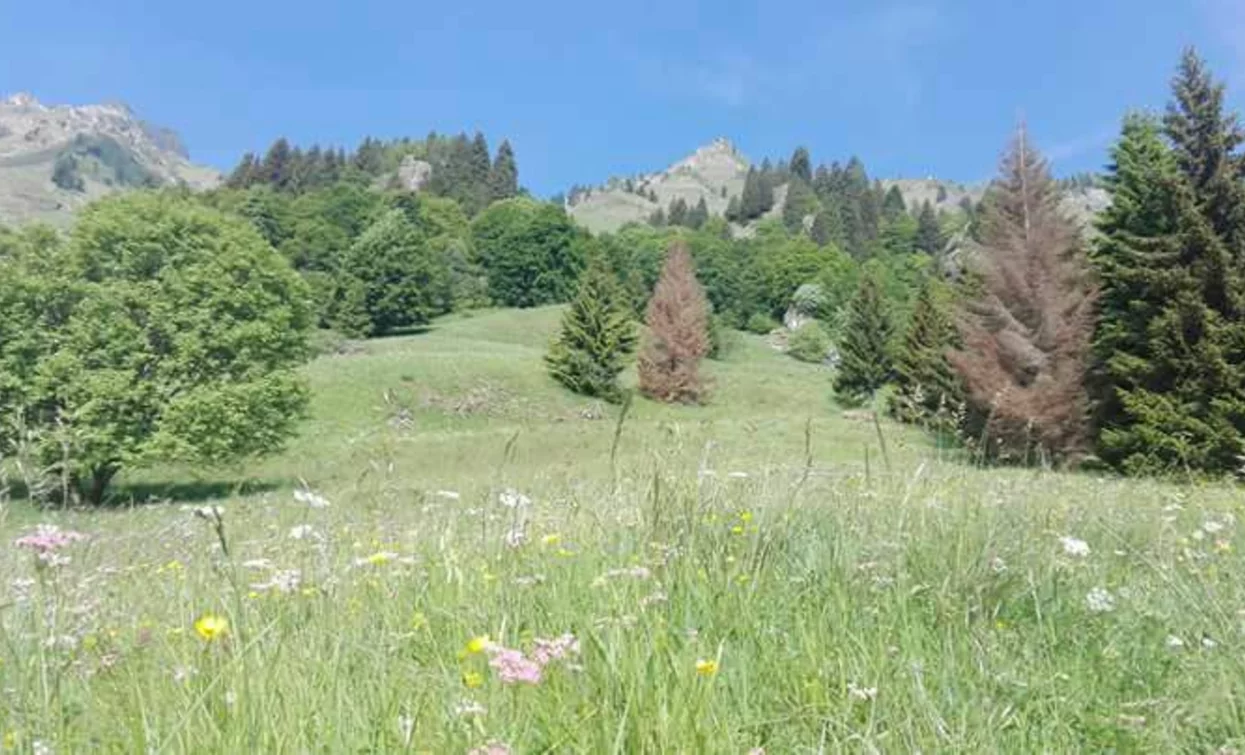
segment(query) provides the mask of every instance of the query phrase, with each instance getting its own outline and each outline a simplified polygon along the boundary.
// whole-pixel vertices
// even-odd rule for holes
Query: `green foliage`
[[[950,292],[935,279],[930,278],[920,290],[901,345],[895,357],[895,381],[897,389],[891,404],[891,412],[902,421],[928,424],[938,417],[953,412],[963,401],[962,391],[947,359],[947,351],[957,345],[957,334],[951,316]]]
[[[839,346],[840,361],[834,383],[834,390],[840,398],[853,403],[866,400],[893,378],[893,364],[890,351],[892,332],[891,320],[882,298],[880,287],[873,273],[862,276],[855,296],[851,302],[847,327]]]
[[[788,341],[787,350],[788,354],[798,360],[806,362],[819,364],[825,361],[830,351],[831,343],[828,335],[822,325],[815,320],[804,323],[791,334]]]
[[[751,166],[746,176],[738,211],[737,222],[748,222],[761,216],[770,210],[774,203],[773,186],[768,171],[762,171]]]
[[[759,335],[766,335],[781,327],[780,323],[772,317],[763,313],[758,312],[749,316],[744,326],[745,330],[751,333]]]
[[[882,219],[887,222],[892,223],[903,216],[907,215],[907,209],[905,201],[902,194],[897,185],[892,185],[885,193],[881,209],[882,215]]]
[[[812,173],[811,160],[809,152],[805,147],[801,146],[795,149],[789,162],[788,168],[793,180],[799,180],[807,184],[811,184],[812,180]]]
[[[396,329],[425,324],[433,317],[450,311],[452,281],[446,259],[432,250],[417,226],[410,222],[401,210],[394,209],[384,214],[351,246],[342,264],[344,303],[337,325],[345,333],[356,336],[384,335]]]
[[[927,200],[922,206],[917,219],[917,226],[915,236],[915,245],[916,249],[932,256],[942,253],[945,242],[940,221],[931,204]]]
[[[55,161],[51,180],[55,185],[63,190],[77,192],[85,192],[85,182],[79,170],[78,160],[72,153],[62,153]]]
[[[820,208],[816,197],[808,183],[802,179],[793,175],[792,179],[788,184],[787,194],[783,208],[783,221],[788,231],[792,233],[803,233],[805,226],[805,218],[810,215],[815,215]]]
[[[688,213],[685,224],[690,229],[697,230],[703,227],[710,219],[710,215],[705,197],[702,196],[695,207],[691,208]]]
[[[628,304],[611,271],[603,260],[596,259],[585,271],[579,283],[578,291],[563,316],[559,335],[546,356],[546,364],[552,377],[574,392],[614,402],[621,400],[623,394],[618,384],[618,378],[638,343]]]
[[[84,211],[68,243],[23,244],[18,253],[5,259],[0,291],[0,414],[33,431],[38,457],[70,478],[89,501],[99,502],[117,471],[170,459],[216,464],[277,450],[292,433],[307,401],[307,390],[294,370],[308,355],[307,334],[313,320],[307,289],[288,265],[247,224],[181,198],[140,193],[105,200]],[[0,450],[15,439],[0,433]]]
[[[490,299],[503,306],[528,307],[565,301],[573,294],[576,280],[583,268],[588,237],[585,232],[576,227],[561,207],[524,198],[517,198],[495,203],[472,222],[472,236],[478,259],[487,272]]]
[[[1221,473],[1239,468],[1245,430],[1245,299],[1245,187],[1240,180],[1245,159],[1239,149],[1245,137],[1234,117],[1224,111],[1223,86],[1215,81],[1195,53],[1187,51],[1173,86],[1173,101],[1163,122],[1164,144],[1153,122],[1137,116],[1126,121],[1106,183],[1113,201],[1098,225],[1103,235],[1092,256],[1103,285],[1102,311],[1095,338],[1098,442],[1100,457],[1126,471],[1136,473],[1187,470]]]
[[[518,172],[516,160],[513,150],[508,140],[502,140],[491,168],[490,178],[491,200],[496,201],[512,198],[518,195]]]

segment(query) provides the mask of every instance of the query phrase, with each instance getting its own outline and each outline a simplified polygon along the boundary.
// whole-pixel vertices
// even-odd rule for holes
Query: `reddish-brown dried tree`
[[[963,347],[948,356],[967,389],[976,432],[984,434],[990,456],[1018,460],[1033,458],[1034,453],[1059,462],[1074,462],[1084,451],[1088,437],[1088,397],[1084,382],[1090,354],[1095,294],[1079,228],[1059,210],[1060,192],[1041,156],[1032,148],[1022,127],[1002,161],[1000,175],[990,186],[979,221],[978,245],[973,265],[981,284],[980,294],[963,307],[958,321]]]
[[[648,331],[638,359],[639,387],[644,394],[655,399],[668,402],[698,403],[704,400],[707,390],[699,371],[699,365],[710,349],[708,330],[708,303],[702,288],[696,279],[693,262],[684,242],[675,242],[670,248],[661,274],[647,308],[646,319]]]

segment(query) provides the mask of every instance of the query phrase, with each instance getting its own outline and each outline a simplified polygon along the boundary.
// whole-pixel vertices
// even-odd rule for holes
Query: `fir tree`
[[[729,221],[734,222],[743,222],[742,216],[741,205],[739,196],[730,196],[727,207],[724,213],[724,217]]]
[[[634,351],[638,339],[630,317],[630,308],[613,274],[599,257],[591,263],[580,280],[578,291],[562,318],[560,334],[545,358],[551,377],[576,393],[615,402],[621,399],[622,393],[617,380],[625,366],[626,360]]]
[[[892,412],[901,420],[911,422],[927,422],[941,411],[951,412],[961,401],[961,389],[947,359],[947,353],[956,343],[956,332],[938,283],[935,279],[928,279],[918,294],[904,338],[895,360],[896,397],[892,404]]]
[[[667,214],[667,223],[671,226],[681,227],[687,225],[688,209],[687,203],[681,196],[671,201]]]
[[[948,357],[965,387],[973,437],[979,428],[988,445],[981,450],[991,457],[1019,461],[1038,457],[1073,462],[1085,451],[1088,438],[1088,397],[1084,383],[1089,362],[1095,294],[1078,227],[1059,211],[1060,193],[1046,165],[1021,129],[1003,160],[1000,173],[987,192],[980,222],[981,247],[975,257],[973,271],[982,282],[977,296],[965,303],[958,321],[963,346]]]
[[[917,221],[917,229],[915,245],[918,250],[935,257],[942,252],[944,243],[943,233],[939,219],[930,202],[926,201],[922,205]]]
[[[709,220],[709,211],[705,197],[702,196],[696,206],[689,211],[686,221],[686,225],[690,228],[699,230]]]
[[[267,152],[259,169],[259,176],[261,181],[278,190],[284,189],[290,180],[292,175],[291,147],[287,139],[283,137],[275,141]]]
[[[249,187],[257,180],[259,172],[259,164],[254,153],[246,152],[239,163],[234,169],[226,180],[226,187],[237,189],[244,189]]]
[[[638,362],[640,390],[649,397],[665,402],[698,403],[705,399],[706,386],[699,373],[699,364],[710,350],[709,325],[709,304],[697,279],[691,257],[685,244],[677,241],[671,248],[647,308],[646,317],[648,331]]]
[[[790,160],[788,168],[789,172],[793,178],[797,178],[802,180],[807,184],[811,184],[813,179],[810,156],[808,151],[805,147],[801,146],[796,148]]]
[[[667,226],[667,219],[664,208],[659,207],[651,213],[648,219],[649,224],[655,228],[661,228]]]
[[[818,211],[817,200],[809,184],[802,179],[794,176],[789,182],[783,210],[783,221],[789,232],[794,233],[802,233],[804,229],[805,218],[810,214],[814,214]]]
[[[865,401],[893,377],[893,365],[890,353],[892,326],[889,314],[885,306],[878,281],[872,273],[866,272],[861,278],[856,292],[849,305],[848,323],[839,347],[840,361],[834,383],[834,390],[840,397],[850,402]]]
[[[496,157],[491,167],[490,180],[492,202],[517,196],[518,192],[518,173],[517,164],[513,150],[508,140],[503,140],[498,149]]]
[[[885,222],[893,222],[907,213],[906,204],[902,194],[897,185],[893,185],[885,192],[882,204],[882,217]]]
[[[1127,471],[1146,472],[1174,469],[1222,472],[1238,468],[1245,428],[1245,208],[1245,161],[1237,150],[1245,139],[1235,117],[1224,111],[1223,86],[1215,82],[1196,53],[1187,50],[1173,85],[1174,98],[1162,123],[1171,153],[1155,137],[1152,128],[1136,122],[1129,124],[1114,154],[1115,162],[1107,182],[1113,203],[1101,221],[1102,238],[1094,255],[1107,293],[1097,334],[1099,454]]]

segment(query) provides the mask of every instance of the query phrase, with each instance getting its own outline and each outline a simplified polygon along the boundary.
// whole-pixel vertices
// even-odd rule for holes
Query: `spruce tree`
[[[1128,472],[1149,472],[1173,469],[1224,472],[1239,468],[1245,430],[1245,214],[1245,160],[1238,150],[1245,137],[1235,117],[1224,111],[1223,86],[1215,81],[1195,52],[1187,50],[1173,84],[1174,98],[1162,123],[1167,145],[1157,139],[1153,127],[1135,119],[1125,126],[1107,182],[1113,203],[1101,220],[1102,238],[1093,256],[1107,293],[1096,335],[1096,389],[1100,455]]]
[[[283,137],[274,142],[266,154],[259,169],[260,180],[277,190],[284,189],[292,176],[291,148],[288,140]]]
[[[676,242],[670,249],[646,311],[647,334],[638,359],[639,390],[651,398],[667,402],[698,403],[704,400],[707,388],[699,372],[699,364],[710,351],[709,322],[709,303],[701,286],[697,280],[691,256],[684,242]]]
[[[979,235],[982,242],[972,261],[972,271],[981,284],[976,296],[964,303],[957,321],[963,345],[948,356],[965,387],[972,438],[985,437],[988,445],[981,450],[991,457],[1019,461],[1041,458],[1064,462],[1077,460],[1087,449],[1089,408],[1085,380],[1089,363],[1095,293],[1078,226],[1060,212],[1060,192],[1047,166],[1021,129],[1002,161],[999,177],[991,184],[983,204]]]
[[[951,412],[961,401],[960,386],[947,358],[947,353],[956,343],[956,331],[945,301],[946,297],[936,279],[928,279],[919,291],[903,341],[895,359],[896,398],[892,403],[892,412],[901,420],[911,422],[927,422],[941,411]]]
[[[602,259],[598,258],[591,263],[581,278],[577,292],[562,318],[560,334],[546,356],[546,363],[552,377],[574,392],[612,402],[618,402],[623,396],[618,380],[628,358],[635,350],[637,336],[630,317],[630,308],[614,275]]]
[[[796,148],[790,160],[788,169],[792,177],[800,179],[806,183],[811,185],[813,178],[809,151],[805,147],[801,146]]]
[[[782,215],[784,223],[790,233],[802,233],[804,229],[805,218],[811,214],[815,214],[818,209],[817,200],[809,184],[802,179],[793,175],[789,182]]]
[[[893,222],[907,213],[906,204],[902,194],[897,185],[893,185],[885,192],[882,204],[882,217],[885,222]]]
[[[686,226],[689,212],[687,202],[681,196],[671,201],[667,214],[667,223],[672,226]]]
[[[239,164],[229,175],[225,183],[228,188],[241,189],[247,188],[258,179],[259,163],[253,153],[247,152],[243,156]]]
[[[893,377],[893,364],[890,353],[892,326],[889,314],[883,301],[879,283],[871,272],[866,272],[861,278],[856,292],[849,305],[848,323],[839,347],[840,360],[834,382],[834,389],[837,395],[850,402],[859,402],[867,400]]]
[[[942,229],[937,215],[928,199],[923,203],[917,219],[917,231],[915,244],[917,249],[932,256],[939,255],[943,251],[944,239]]]
[[[517,196],[518,192],[518,171],[514,152],[508,140],[503,140],[498,149],[496,157],[491,167],[490,180],[491,196],[492,202]]]
[[[699,230],[709,220],[709,212],[706,199],[702,196],[696,206],[689,211],[686,220],[686,225],[690,228]]]
[[[833,206],[824,206],[816,213],[810,233],[811,237],[818,245],[823,246],[840,243],[842,239],[842,228],[837,207]]]

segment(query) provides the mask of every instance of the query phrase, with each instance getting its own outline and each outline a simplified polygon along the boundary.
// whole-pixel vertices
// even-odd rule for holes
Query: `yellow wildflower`
[[[1226,540],[1220,539],[1215,542],[1214,550],[1218,553],[1224,554],[1232,552],[1232,544]]]
[[[696,673],[701,676],[708,677],[712,677],[718,672],[719,666],[718,662],[714,660],[698,659],[695,665]]]
[[[205,614],[194,622],[194,628],[197,634],[205,641],[211,642],[228,633],[228,622],[226,618],[210,614]]]
[[[731,528],[731,533],[737,535],[744,535],[744,527],[741,525],[736,525]]]
[[[3,749],[8,750],[12,750],[16,748],[17,740],[16,732],[10,731],[5,733],[2,742]]]
[[[551,533],[543,537],[541,541],[544,546],[553,546],[561,544],[562,539],[561,534],[557,533]]]
[[[425,615],[421,612],[416,612],[412,618],[411,623],[412,630],[419,631],[428,627],[428,621]]]
[[[740,512],[739,518],[742,522],[747,523],[752,521],[753,517],[752,513],[748,511]]]
[[[484,682],[483,677],[480,673],[473,671],[463,672],[462,678],[463,684],[470,689],[475,689],[481,687]]]
[[[480,654],[486,651],[492,644],[488,635],[480,635],[470,639],[463,650],[460,654],[461,657]]]
[[[388,563],[392,558],[392,554],[385,552],[377,552],[367,558],[367,562],[372,565],[382,565]]]

